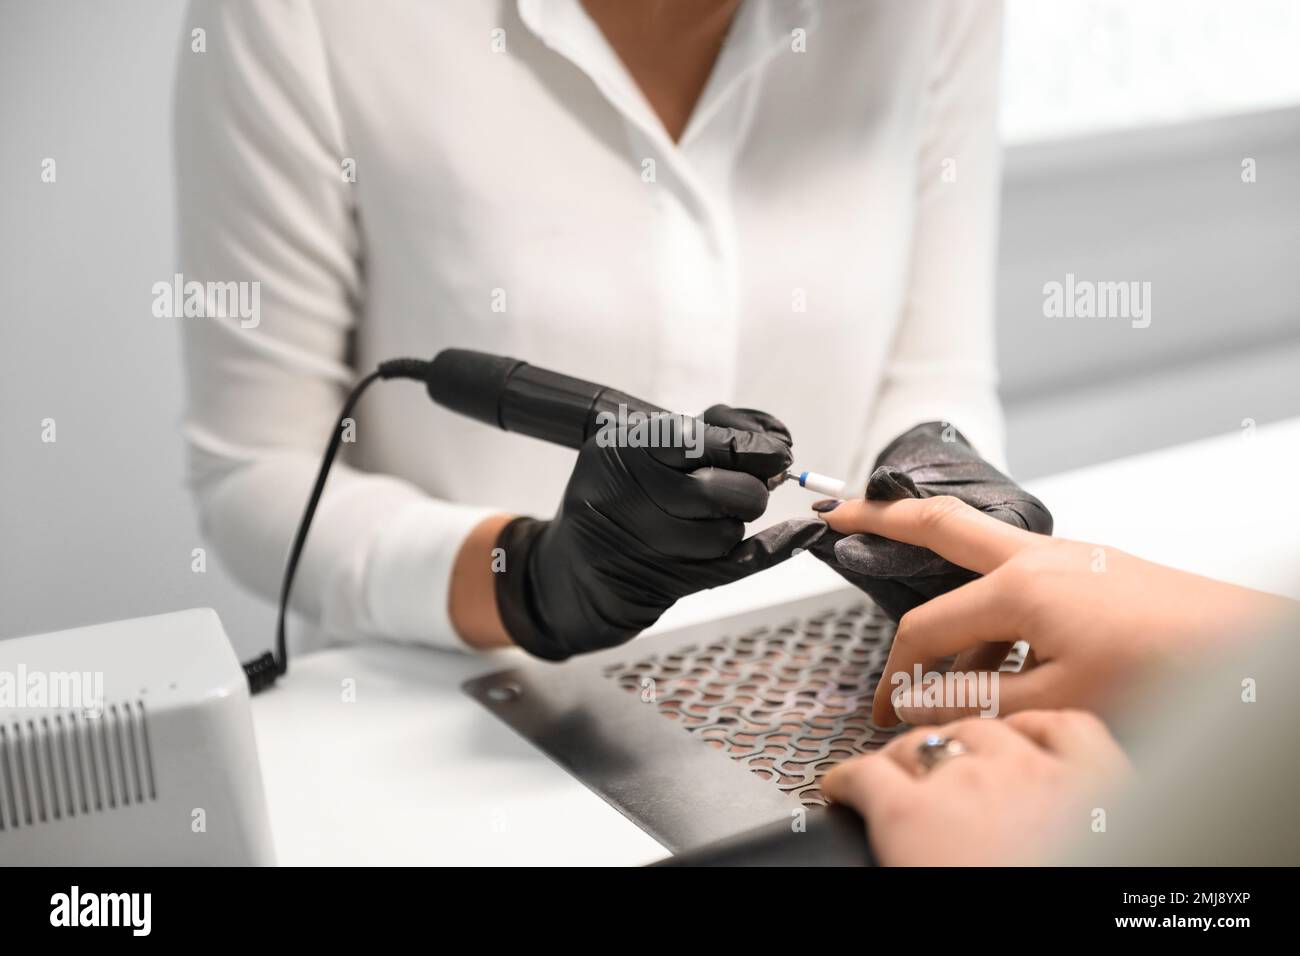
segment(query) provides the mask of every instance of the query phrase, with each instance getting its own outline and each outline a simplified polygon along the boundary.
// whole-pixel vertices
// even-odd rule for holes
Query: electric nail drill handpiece
[[[649,415],[667,413],[664,409],[618,390],[538,367],[520,360],[472,350],[452,348],[441,351],[431,362],[421,363],[428,394],[439,405],[489,425],[576,449],[596,430],[601,413],[617,414],[620,408]],[[845,482],[811,471],[791,468],[784,477],[813,492],[836,498],[844,497]]]

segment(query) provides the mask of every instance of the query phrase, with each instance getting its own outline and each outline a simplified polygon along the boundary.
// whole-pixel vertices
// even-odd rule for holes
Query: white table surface
[[[253,713],[278,860],[283,864],[643,864],[667,855],[660,845],[459,690],[462,680],[506,666],[520,651],[475,656],[394,645],[370,644],[296,658],[289,677],[274,690],[253,698]],[[1300,470],[1300,418],[1257,429],[1137,456],[1029,483],[1056,515],[1058,535],[1117,547],[1172,566],[1300,598],[1300,500],[1293,483]],[[662,630],[834,589],[841,579],[806,554],[760,576],[683,600],[655,628]],[[344,702],[347,687],[355,687],[355,702]]]

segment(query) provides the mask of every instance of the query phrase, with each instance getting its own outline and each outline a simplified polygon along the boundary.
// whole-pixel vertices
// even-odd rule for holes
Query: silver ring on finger
[[[958,740],[952,739],[937,733],[929,733],[917,747],[917,756],[923,770],[928,773],[944,761],[969,754],[965,746]]]

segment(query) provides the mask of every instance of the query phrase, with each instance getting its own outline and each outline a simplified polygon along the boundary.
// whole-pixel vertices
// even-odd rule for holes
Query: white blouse
[[[184,427],[201,524],[221,559],[246,586],[274,600],[292,535],[348,384],[382,359],[460,346],[501,353],[607,384],[672,409],[696,412],[717,401],[769,410],[791,427],[798,465],[863,483],[880,446],[918,421],[951,420],[992,461],[1003,458],[991,322],[999,166],[996,108],[1001,7],[975,0],[744,0],[681,142],[673,142],[579,0],[277,0],[195,0],[188,17],[175,99],[182,277],[184,281],[257,283],[257,314],[181,318],[190,395]],[[432,405],[414,383],[378,383],[361,404],[347,466],[335,465],[294,585],[294,608],[319,625],[312,642],[379,637],[461,647],[449,623],[447,580],[458,548],[471,527],[493,511],[550,515],[558,504],[575,453],[460,419]],[[763,524],[808,511],[808,492],[781,488]]]

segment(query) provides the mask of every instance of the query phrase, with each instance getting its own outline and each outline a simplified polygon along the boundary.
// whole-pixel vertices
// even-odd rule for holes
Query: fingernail
[[[819,513],[827,513],[835,509],[840,503],[840,499],[822,499],[812,504],[812,510]]]
[[[910,709],[916,704],[915,695],[906,688],[900,687],[891,695],[892,715],[898,723],[906,723],[907,721],[904,711]]]

